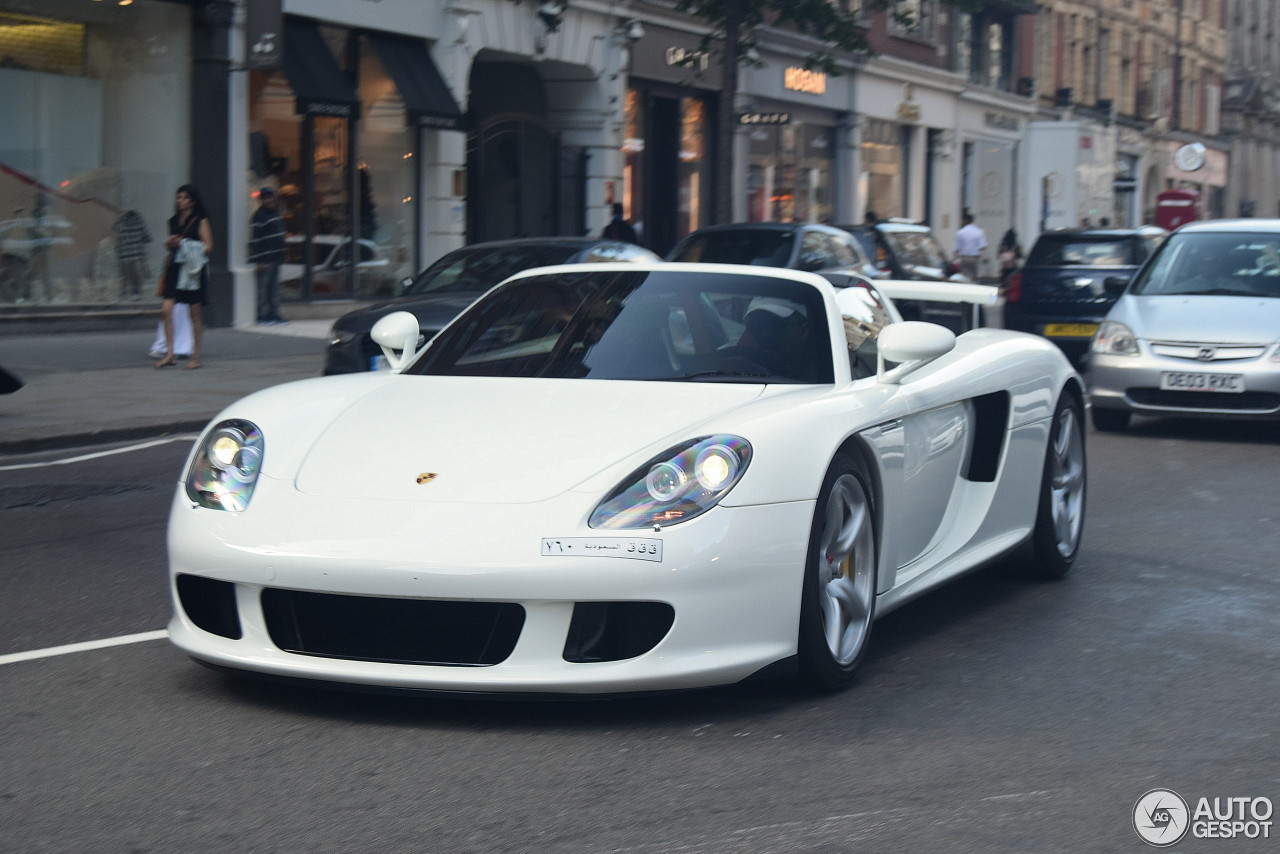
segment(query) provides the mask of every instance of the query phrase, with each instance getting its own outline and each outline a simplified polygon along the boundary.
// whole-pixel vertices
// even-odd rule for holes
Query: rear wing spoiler
[[[872,282],[876,289],[893,300],[920,300],[934,302],[971,304],[976,306],[995,305],[998,295],[998,288],[994,286],[967,283],[873,279]]]
[[[997,287],[970,283],[896,280],[872,280],[878,291],[896,303],[904,302],[946,304],[956,306],[950,309],[930,309],[926,306],[918,306],[918,316],[922,319],[933,317],[956,332],[983,327],[982,306],[995,305],[999,292]]]

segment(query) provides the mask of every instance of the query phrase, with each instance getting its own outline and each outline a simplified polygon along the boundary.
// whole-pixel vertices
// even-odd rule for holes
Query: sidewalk
[[[147,352],[155,331],[62,332],[54,334],[0,336],[0,364],[27,383],[19,392],[0,396],[0,454],[70,447],[200,429],[225,406],[250,393],[280,383],[320,376],[331,319],[295,320],[288,325],[206,330],[202,369],[190,371],[179,366],[157,370]]]

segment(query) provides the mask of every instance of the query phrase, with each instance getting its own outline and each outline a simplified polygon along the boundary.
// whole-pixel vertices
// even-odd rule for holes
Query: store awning
[[[413,125],[445,129],[461,129],[463,114],[432,59],[425,40],[373,32],[368,37],[384,68],[395,83],[405,106],[409,123]]]
[[[306,19],[286,17],[283,69],[296,97],[296,113],[352,119],[357,113],[358,96],[351,81],[338,65],[314,22]]]

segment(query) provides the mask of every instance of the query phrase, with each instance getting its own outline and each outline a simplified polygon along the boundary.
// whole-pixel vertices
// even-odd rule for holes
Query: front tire
[[[875,511],[865,467],[853,457],[842,454],[835,458],[823,482],[812,525],[803,584],[798,643],[800,680],[806,687],[822,690],[832,690],[849,684],[868,644],[875,610],[877,548]]]
[[[1082,404],[1070,392],[1064,390],[1055,410],[1045,454],[1036,521],[1032,539],[1032,553],[1028,569],[1033,576],[1049,579],[1061,578],[1069,572],[1079,551],[1083,531],[1087,478]]]

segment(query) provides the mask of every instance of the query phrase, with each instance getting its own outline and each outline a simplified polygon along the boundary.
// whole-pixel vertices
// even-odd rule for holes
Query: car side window
[[[828,235],[827,238],[830,254],[834,262],[831,266],[859,266],[859,256],[851,238],[846,240],[834,235]]]
[[[893,320],[881,296],[873,288],[856,285],[841,291],[840,303],[852,379],[857,380],[876,375],[878,355],[878,335]]]
[[[812,231],[805,231],[802,237],[799,257],[797,263],[798,270],[814,271],[837,265],[830,263],[831,259],[825,235],[820,232]]]

